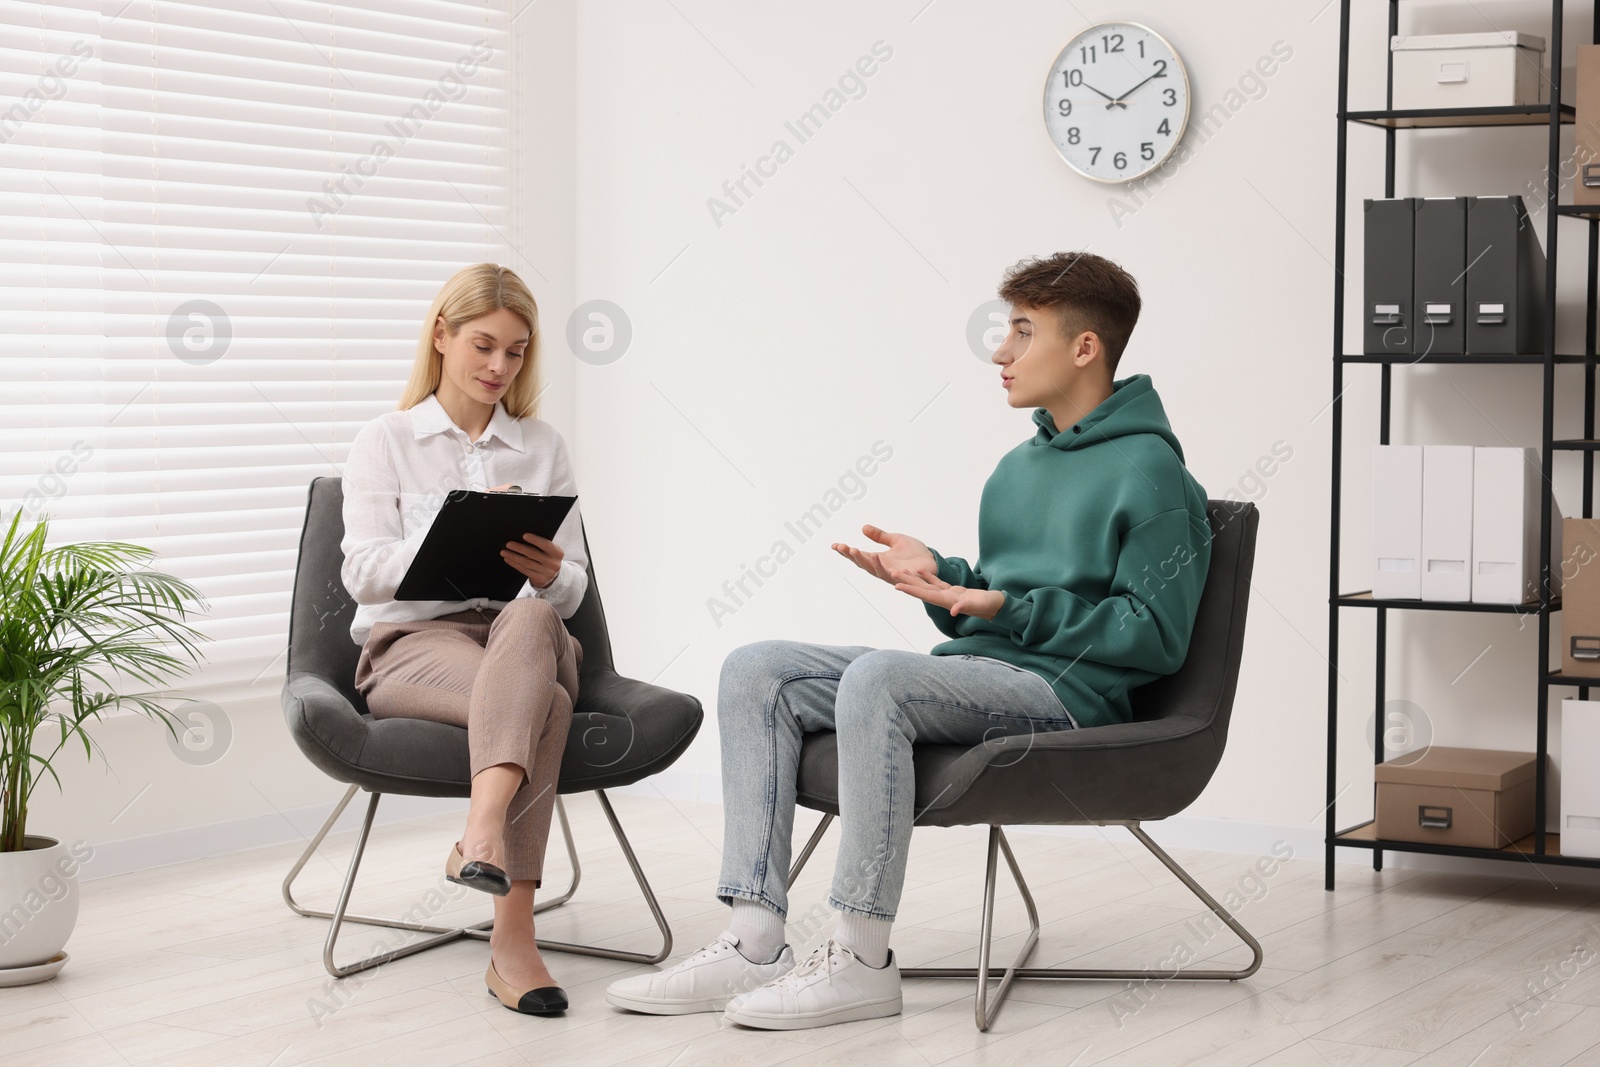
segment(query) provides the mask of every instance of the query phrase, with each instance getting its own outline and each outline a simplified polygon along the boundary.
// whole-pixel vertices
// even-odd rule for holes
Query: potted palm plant
[[[160,687],[198,659],[202,635],[184,621],[205,602],[192,586],[177,578],[147,570],[152,550],[123,542],[90,542],[46,548],[47,519],[42,518],[24,535],[19,508],[0,545],[0,804],[0,986],[47,979],[59,971],[78,912],[77,867],[88,853],[82,844],[69,848],[55,838],[27,833],[28,804],[34,788],[47,772],[61,786],[52,761],[75,740],[83,742],[86,758],[92,757],[92,741],[84,726],[109,709],[130,708],[160,718],[173,731],[175,722],[158,692],[124,692],[125,688]]]

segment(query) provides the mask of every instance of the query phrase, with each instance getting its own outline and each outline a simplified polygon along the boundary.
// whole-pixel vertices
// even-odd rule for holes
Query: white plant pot
[[[51,976],[60,967],[46,967],[61,951],[73,931],[79,911],[78,858],[61,842],[46,836],[25,835],[25,849],[19,852],[0,851],[0,984],[7,984],[5,971],[16,973],[28,968],[38,973],[38,980]]]

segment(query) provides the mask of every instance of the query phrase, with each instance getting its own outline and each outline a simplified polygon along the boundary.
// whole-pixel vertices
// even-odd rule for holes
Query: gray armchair
[[[1133,690],[1134,722],[1025,736],[998,737],[978,746],[920,745],[915,747],[917,824],[933,826],[986,825],[990,827],[978,968],[905,968],[904,976],[977,979],[975,1014],[978,1029],[987,1031],[1014,979],[1237,980],[1253,974],[1263,961],[1261,946],[1240,923],[1144,832],[1139,823],[1174,816],[1193,802],[1207,785],[1223,754],[1241,659],[1259,513],[1253,504],[1210,500],[1212,555],[1187,657],[1179,671]],[[1189,969],[1174,974],[1147,969],[1024,968],[1038,942],[1039,924],[1037,909],[1003,832],[1003,825],[1123,825],[1253,950],[1253,960],[1241,969]],[[830,731],[805,735],[798,779],[798,803],[825,814],[790,872],[792,886],[838,811],[837,737]],[[989,967],[997,856],[1002,854],[1022,896],[1032,928],[1023,947],[1009,968]],[[1001,979],[989,1007],[990,978]]]
[[[341,977],[465,937],[488,941],[493,919],[468,927],[446,927],[402,917],[388,918],[349,914],[348,904],[381,796],[386,793],[436,797],[470,797],[470,770],[466,729],[448,724],[409,718],[373,719],[352,682],[360,651],[348,633],[356,605],[341,582],[342,488],[339,478],[319,477],[311,483],[294,584],[288,644],[288,667],[281,703],[292,737],[309,760],[331,777],[350,786],[283,882],[284,902],[298,914],[331,920],[323,961],[330,974]],[[672,933],[604,790],[631,784],[669,767],[689,747],[704,717],[700,702],[694,697],[617,674],[591,556],[586,597],[565,625],[584,648],[579,693],[561,770],[558,795],[594,790],[661,934],[660,951],[640,953],[539,939],[540,947],[633,962],[658,963],[671,953]],[[371,796],[337,902],[332,911],[303,907],[293,897],[293,883],[359,789],[366,789]],[[347,921],[431,934],[428,938],[342,965],[333,958],[340,928]],[[536,911],[557,907],[573,898],[582,870],[560,795],[555,810],[572,866],[572,880],[561,895],[537,902]]]

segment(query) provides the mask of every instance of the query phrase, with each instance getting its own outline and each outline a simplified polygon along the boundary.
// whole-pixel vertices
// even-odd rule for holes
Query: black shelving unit
[[[1340,567],[1344,379],[1346,365],[1377,364],[1380,375],[1379,444],[1390,444],[1391,387],[1394,368],[1423,364],[1537,364],[1543,367],[1541,454],[1542,472],[1540,574],[1551,574],[1553,537],[1559,539],[1560,531],[1551,529],[1552,457],[1560,449],[1581,452],[1583,471],[1582,516],[1593,517],[1594,454],[1600,445],[1595,433],[1596,381],[1596,292],[1600,279],[1600,206],[1559,204],[1560,126],[1574,122],[1574,107],[1560,102],[1564,3],[1553,0],[1547,50],[1550,83],[1549,104],[1536,106],[1393,110],[1393,63],[1387,37],[1381,44],[1389,58],[1385,111],[1350,111],[1348,105],[1351,0],[1341,0],[1338,93],[1337,160],[1333,346],[1332,475],[1330,553],[1325,888],[1333,890],[1335,851],[1341,847],[1370,849],[1374,869],[1381,869],[1385,850],[1600,868],[1600,859],[1565,857],[1559,853],[1559,835],[1546,833],[1549,688],[1575,686],[1581,699],[1600,678],[1572,678],[1550,668],[1550,616],[1561,604],[1550,596],[1549,581],[1541,581],[1538,601],[1514,605],[1374,599],[1369,592],[1341,592]],[[1351,355],[1344,351],[1347,136],[1352,126],[1378,127],[1385,132],[1384,197],[1395,197],[1395,143],[1400,130],[1542,124],[1547,127],[1545,353],[1509,356],[1461,356]],[[1388,612],[1393,611],[1481,611],[1537,615],[1538,622],[1535,833],[1504,848],[1474,848],[1379,839],[1370,821],[1340,829],[1337,817],[1338,672],[1340,614],[1350,608],[1376,611],[1374,763],[1382,762]],[[1555,353],[1559,221],[1564,217],[1588,221],[1587,285],[1584,354],[1566,355]],[[1582,439],[1553,440],[1555,365],[1574,362],[1584,366],[1584,428]],[[1388,36],[1399,33],[1399,0],[1388,0]],[[1600,44],[1600,0],[1596,0],[1594,38]]]

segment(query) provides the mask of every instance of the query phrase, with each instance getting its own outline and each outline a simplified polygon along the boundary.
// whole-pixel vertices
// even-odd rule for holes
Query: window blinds
[[[193,582],[208,599],[206,661],[180,686],[207,695],[274,692],[282,680],[291,582],[308,481],[338,471],[357,428],[396,404],[429,303],[450,274],[473,261],[507,262],[510,187],[508,13],[487,4],[441,0],[152,2],[145,0],[0,1],[0,231],[7,344],[0,366],[0,491],[9,518],[50,515],[52,544],[89,539],[130,540],[156,550],[158,568]]]

